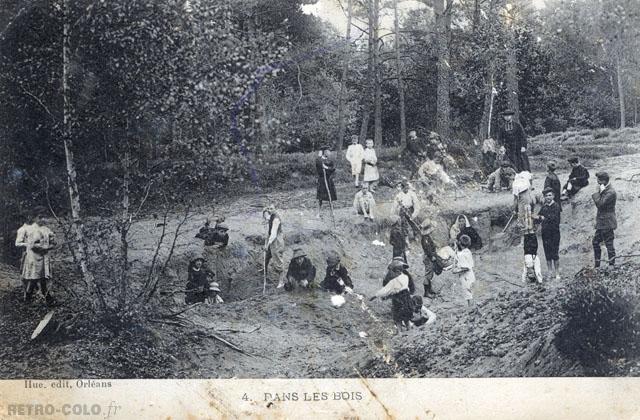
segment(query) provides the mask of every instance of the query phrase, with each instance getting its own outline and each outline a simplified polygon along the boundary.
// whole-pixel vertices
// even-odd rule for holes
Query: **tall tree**
[[[394,38],[394,46],[396,58],[396,68],[398,88],[399,100],[400,124],[400,145],[402,149],[406,146],[406,126],[405,99],[402,72],[401,50],[400,43],[401,36],[400,31],[398,5],[398,0],[394,0],[394,30],[395,34]]]
[[[345,95],[346,85],[349,69],[349,61],[351,53],[351,43],[352,9],[352,0],[348,0],[347,7],[347,24],[343,57],[343,64],[340,87],[339,98],[338,118],[339,122],[339,126],[337,144],[337,152],[338,150],[337,158],[341,159],[342,155],[341,151],[342,151],[346,127],[345,115]]]
[[[451,22],[451,12],[453,4],[453,0],[434,0],[433,4],[434,6],[436,29],[435,39],[437,52],[437,107],[436,130],[441,137],[448,141],[450,138],[450,115],[451,111],[450,102],[450,83],[451,73],[449,43]]]

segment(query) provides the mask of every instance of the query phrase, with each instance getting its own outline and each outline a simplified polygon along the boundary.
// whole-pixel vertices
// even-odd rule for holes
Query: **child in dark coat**
[[[544,199],[544,204],[540,209],[537,215],[537,219],[541,222],[541,232],[545,256],[549,275],[560,281],[559,264],[560,223],[561,212],[560,203],[555,201],[555,192],[552,188],[547,188],[543,191]]]
[[[346,268],[340,263],[340,256],[333,254],[327,258],[327,265],[326,274],[324,280],[320,283],[320,287],[328,291],[337,294],[343,294],[347,289],[352,290],[353,288],[353,283]]]

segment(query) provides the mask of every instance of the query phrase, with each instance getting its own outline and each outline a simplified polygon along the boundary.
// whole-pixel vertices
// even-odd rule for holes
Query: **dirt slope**
[[[97,362],[88,355],[100,343],[82,341],[81,336],[59,342],[30,344],[25,338],[46,310],[40,305],[12,310],[20,304],[14,288],[18,286],[16,272],[3,273],[0,280],[9,284],[10,293],[3,292],[1,340],[10,343],[13,337],[22,337],[5,350],[6,362],[0,372],[1,377],[40,376],[152,377],[322,377],[358,375],[356,370],[372,376],[406,375],[429,376],[580,375],[583,371],[576,363],[539,356],[553,353],[549,340],[560,320],[559,308],[567,279],[592,261],[590,243],[595,215],[590,196],[596,182],[592,175],[591,184],[563,209],[561,256],[563,281],[552,281],[541,288],[520,285],[522,249],[487,240],[500,229],[512,200],[510,194],[482,194],[472,182],[465,185],[463,191],[451,192],[423,210],[421,217],[430,217],[436,222],[435,242],[445,244],[448,227],[457,213],[469,214],[487,244],[475,257],[477,281],[475,293],[483,316],[467,314],[455,288],[455,277],[446,273],[436,278],[434,286],[441,294],[429,304],[439,317],[433,327],[393,336],[389,302],[372,302],[348,295],[345,307],[331,308],[328,294],[318,291],[289,294],[274,288],[275,279],[270,271],[267,296],[262,296],[262,250],[265,228],[260,216],[265,196],[243,197],[228,203],[215,203],[215,213],[227,215],[231,240],[224,259],[235,280],[222,284],[226,305],[196,307],[181,315],[187,326],[150,323],[151,333],[144,335],[148,348],[135,364],[119,360],[127,354],[106,354]],[[294,245],[302,247],[318,268],[317,282],[324,276],[326,252],[333,249],[340,253],[353,278],[356,292],[369,297],[379,288],[392,249],[371,244],[375,238],[387,243],[386,217],[393,190],[382,186],[376,196],[380,206],[380,218],[374,223],[359,222],[350,206],[355,189],[349,185],[339,185],[335,229],[326,208],[323,220],[316,218],[313,189],[268,195],[282,210],[287,247],[286,262],[290,259]],[[591,174],[600,169],[608,169],[619,195],[617,245],[620,255],[639,251],[638,216],[634,205],[640,194],[637,177],[630,181],[640,162],[640,155],[628,155],[595,161]],[[163,293],[184,288],[187,260],[203,246],[194,236],[212,209],[202,208],[188,223],[175,248],[177,253],[169,269],[173,279],[163,286]],[[132,260],[149,260],[158,233],[157,220],[150,218],[137,224],[132,231]],[[409,262],[421,294],[421,252],[416,241],[409,252]],[[178,294],[160,297],[154,304],[173,310],[184,309]],[[214,333],[246,351],[247,355],[234,351],[212,337]],[[21,352],[46,355],[37,361],[21,357]],[[545,175],[537,172],[535,184],[539,192]],[[178,224],[177,215],[169,221],[169,230]],[[560,179],[566,179],[566,172],[560,171]],[[140,361],[148,360],[147,369]]]

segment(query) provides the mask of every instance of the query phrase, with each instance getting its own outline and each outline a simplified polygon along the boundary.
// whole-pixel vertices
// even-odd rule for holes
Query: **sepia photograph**
[[[109,390],[125,379],[201,380],[352,379],[365,388],[337,387],[314,393],[268,387],[252,398],[263,406],[279,402],[377,399],[368,379],[635,377],[640,373],[640,229],[640,124],[640,1],[631,0],[4,0],[0,1],[0,163],[2,186],[0,205],[0,378],[25,389]],[[108,406],[88,407],[60,415],[106,415]],[[10,404],[0,415],[26,415]]]

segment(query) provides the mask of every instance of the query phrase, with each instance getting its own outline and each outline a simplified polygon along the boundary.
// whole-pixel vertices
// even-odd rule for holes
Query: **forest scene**
[[[640,366],[638,255],[640,132],[640,1],[626,0],[3,0],[0,5],[0,172],[2,176],[0,278],[1,379],[63,377],[128,378],[268,378],[559,376],[637,376]],[[558,208],[556,245],[550,245],[547,207]],[[313,269],[303,281],[291,274],[303,258]],[[575,167],[586,168],[585,185],[578,184]],[[361,145],[363,155],[352,156],[350,145]],[[51,244],[29,242],[35,233]],[[527,238],[536,240],[535,252],[527,248]],[[42,274],[30,274],[29,259]],[[532,204],[521,205],[524,191]]]

